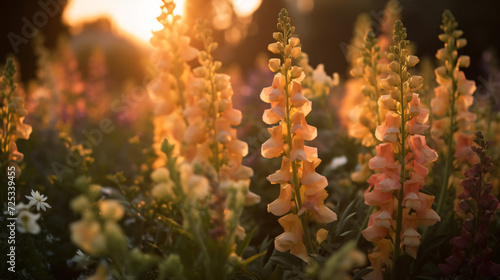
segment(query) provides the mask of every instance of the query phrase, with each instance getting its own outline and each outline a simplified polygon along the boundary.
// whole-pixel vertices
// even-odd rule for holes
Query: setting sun
[[[162,26],[156,19],[161,13],[160,7],[162,4],[162,0],[135,1],[127,0],[110,0],[106,1],[92,0],[72,0],[65,11],[63,17],[66,22],[72,26],[76,26],[81,23],[102,17],[110,18],[119,31],[132,36],[147,44],[151,36],[151,31],[161,30]],[[175,1],[177,6],[175,10],[177,14],[181,14],[184,9],[184,1]]]

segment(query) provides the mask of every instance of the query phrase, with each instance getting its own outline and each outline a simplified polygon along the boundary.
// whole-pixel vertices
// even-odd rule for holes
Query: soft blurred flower
[[[119,201],[112,199],[108,199],[106,200],[100,201],[99,206],[102,216],[106,219],[110,219],[116,221],[120,220],[123,217],[124,213],[124,208]]]
[[[41,214],[40,213],[34,214],[27,210],[21,210],[17,217],[18,221],[17,226],[17,230],[21,233],[27,233],[36,234],[40,233],[41,227],[37,224],[37,220],[40,218]]]

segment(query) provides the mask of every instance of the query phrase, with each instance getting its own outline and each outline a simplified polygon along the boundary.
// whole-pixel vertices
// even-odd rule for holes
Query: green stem
[[[289,85],[291,81],[288,76],[288,70],[284,69],[285,83],[284,89],[286,97],[286,118],[285,120],[287,128],[286,141],[288,148],[286,152],[287,157],[291,160],[291,153],[293,145],[291,127],[292,126],[291,121],[290,110],[291,112],[290,98]],[[291,162],[292,168],[292,181],[291,183],[294,190],[295,195],[295,199],[297,207],[297,211],[301,210],[302,204],[300,189],[301,185],[299,181],[298,174],[298,162],[295,160]],[[299,216],[303,231],[303,241],[306,247],[308,253],[311,254],[315,252],[310,235],[308,224],[308,218],[306,213]],[[288,43],[289,35],[287,30],[285,28],[284,33],[284,48]],[[287,58],[284,53],[283,58],[285,62]]]
[[[395,241],[393,255],[392,280],[397,280],[396,265],[397,259],[399,258],[401,251],[400,247],[401,241],[401,237],[403,209],[402,203],[404,196],[405,170],[405,164],[406,148],[405,144],[406,140],[406,134],[405,127],[406,123],[405,118],[405,104],[403,73],[403,67],[401,59],[400,59],[400,67],[399,71],[400,79],[400,94],[401,116],[401,146],[400,163],[401,167],[400,174],[400,190],[398,191],[397,212],[397,225],[395,235]],[[401,58],[401,45],[400,45],[398,57]]]
[[[446,197],[445,193],[448,188],[449,181],[451,174],[453,164],[454,156],[453,136],[454,136],[456,124],[455,121],[456,114],[455,109],[455,103],[457,92],[457,84],[454,78],[453,73],[453,69],[455,68],[456,62],[452,61],[451,75],[452,85],[452,92],[453,92],[450,103],[450,120],[449,133],[447,141],[447,148],[448,154],[446,158],[444,173],[444,179],[439,192],[439,197],[437,207],[437,214],[442,217],[442,213]]]

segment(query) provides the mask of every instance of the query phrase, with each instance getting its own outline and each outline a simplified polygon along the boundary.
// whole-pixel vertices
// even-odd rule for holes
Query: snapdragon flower
[[[287,11],[283,8],[279,15],[278,32],[272,34],[276,42],[269,45],[268,49],[275,54],[279,54],[283,58],[272,58],[269,64],[272,71],[276,72],[272,85],[263,89],[260,96],[263,101],[269,104],[271,108],[264,111],[263,120],[267,124],[275,126],[268,128],[271,136],[262,146],[262,155],[266,158],[282,157],[281,169],[267,177],[271,184],[280,184],[280,194],[278,198],[268,205],[268,211],[278,216],[286,215],[278,220],[286,232],[275,238],[275,248],[280,251],[289,251],[306,262],[310,260],[309,254],[313,253],[312,240],[309,231],[309,219],[313,218],[317,223],[330,223],[337,219],[336,214],[323,203],[328,195],[325,189],[329,183],[325,177],[315,172],[315,169],[321,161],[318,157],[316,148],[308,146],[304,142],[314,140],[317,135],[317,129],[307,124],[306,117],[312,110],[311,102],[304,96],[301,82],[304,78],[303,68],[292,65],[292,60],[300,56],[301,51],[299,38],[292,36],[295,27],[291,26]]]
[[[370,186],[365,192],[365,203],[376,207],[380,210],[370,215],[368,226],[361,234],[369,241],[376,242],[380,247],[385,246],[383,240],[388,237],[392,238],[394,242],[392,261],[394,265],[400,255],[402,249],[415,259],[421,236],[417,230],[417,226],[429,226],[440,220],[439,216],[431,209],[433,197],[419,192],[425,185],[428,164],[437,159],[437,154],[427,146],[425,136],[422,135],[427,127],[428,110],[420,107],[419,95],[414,92],[422,87],[422,77],[409,75],[408,68],[413,67],[418,62],[418,58],[409,54],[406,30],[400,21],[397,21],[394,28],[394,44],[390,47],[391,51],[387,57],[392,61],[388,66],[389,73],[387,78],[380,80],[380,85],[384,90],[385,94],[380,97],[382,108],[386,110],[385,117],[376,130],[375,135],[378,140],[383,142],[376,147],[377,155],[368,161],[369,168],[376,172],[368,180]],[[380,279],[384,265],[390,260],[390,250],[383,249],[376,253],[376,257],[370,257],[374,271],[370,273],[370,277]],[[393,264],[393,279],[396,268]]]

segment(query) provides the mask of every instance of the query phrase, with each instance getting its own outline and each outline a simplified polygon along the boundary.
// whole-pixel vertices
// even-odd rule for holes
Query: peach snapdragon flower
[[[154,32],[150,43],[156,48],[152,55],[152,60],[156,62],[156,69],[158,74],[150,83],[148,88],[150,98],[154,103],[154,116],[153,120],[154,128],[154,142],[153,146],[159,157],[153,166],[157,168],[165,165],[161,150],[161,144],[164,138],[168,138],[171,143],[175,144],[176,154],[181,155],[180,151],[184,137],[184,132],[186,129],[186,121],[183,116],[182,112],[185,106],[186,93],[190,75],[190,66],[186,63],[197,57],[198,50],[190,46],[190,38],[185,35],[187,29],[182,23],[179,16],[174,15],[175,4],[170,0],[165,0],[162,9],[162,14],[158,17],[158,21],[163,25],[163,29],[158,31]]]
[[[424,186],[428,172],[427,165],[437,159],[437,154],[427,146],[424,134],[429,111],[420,107],[419,95],[414,92],[422,87],[423,79],[419,76],[411,76],[406,70],[418,63],[418,58],[409,54],[407,47],[409,42],[400,38],[406,38],[406,30],[399,20],[394,27],[394,44],[388,57],[392,62],[388,65],[389,73],[386,79],[380,80],[380,84],[386,94],[381,96],[379,103],[387,112],[384,119],[376,129],[375,136],[381,143],[376,148],[377,155],[370,160],[368,164],[370,169],[376,172],[368,180],[370,186],[365,192],[365,203],[378,208],[378,211],[370,215],[368,226],[361,234],[369,241],[376,242],[381,248],[380,252],[373,253],[369,256],[374,271],[370,273],[370,279],[381,279],[383,267],[390,261],[390,250],[386,249],[386,238],[391,237],[394,241],[392,260],[393,264],[398,258],[402,247],[411,256],[415,258],[421,236],[416,227],[432,225],[441,219],[431,208],[433,197],[419,192]]]
[[[435,89],[435,96],[431,101],[432,112],[436,118],[431,129],[431,134],[445,160],[443,172],[443,182],[440,189],[437,212],[442,213],[445,202],[446,192],[451,182],[455,182],[453,171],[453,166],[460,166],[459,170],[463,171],[477,159],[471,148],[474,135],[472,134],[473,124],[476,119],[476,114],[469,111],[474,99],[472,95],[477,89],[474,81],[466,79],[464,72],[459,68],[467,68],[470,64],[470,56],[458,55],[458,50],[464,47],[467,43],[466,39],[461,38],[463,31],[456,29],[458,24],[450,11],[446,10],[443,14],[443,18],[441,28],[444,33],[439,35],[439,39],[444,43],[444,47],[437,51],[436,58],[445,64],[435,68],[436,81],[439,85]],[[458,184],[453,185],[460,188]]]
[[[15,81],[16,68],[12,59],[8,59],[4,69],[2,79],[0,83],[0,113],[2,117],[2,123],[0,126],[0,167],[6,175],[8,170],[9,176],[12,176],[10,172],[15,171],[15,177],[21,176],[21,171],[18,164],[23,160],[24,156],[17,148],[16,140],[21,139],[29,139],[32,129],[30,125],[23,123],[27,112],[24,106],[24,98],[22,97]],[[14,170],[10,169],[14,166]]]
[[[309,255],[312,251],[311,238],[308,225],[310,217],[320,223],[329,223],[336,220],[336,214],[323,203],[328,195],[325,189],[329,183],[325,177],[315,172],[315,169],[321,161],[318,157],[317,149],[306,145],[306,141],[310,141],[316,138],[318,129],[307,124],[306,117],[311,111],[311,102],[303,94],[301,80],[305,77],[302,68],[292,65],[292,59],[296,59],[301,54],[300,41],[297,37],[292,37],[294,27],[290,26],[290,20],[284,8],[279,15],[280,30],[272,35],[278,41],[269,45],[269,50],[275,54],[280,54],[283,59],[275,58],[270,59],[269,66],[273,72],[277,72],[271,86],[263,89],[260,96],[262,100],[270,105],[270,109],[266,109],[263,115],[263,122],[275,126],[268,128],[271,136],[262,146],[262,156],[266,158],[282,157],[281,168],[266,178],[272,183],[281,185],[279,198],[268,205],[268,211],[278,216],[286,215],[278,220],[286,232],[275,238],[275,248],[280,251],[289,251],[306,262],[310,259]]]

